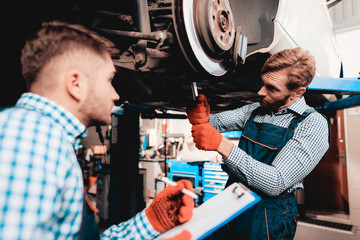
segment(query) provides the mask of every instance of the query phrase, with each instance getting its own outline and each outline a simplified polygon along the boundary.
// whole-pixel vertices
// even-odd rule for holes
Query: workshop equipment
[[[192,182],[194,190],[202,186],[202,182],[201,171],[203,163],[203,161],[189,162],[185,161],[173,160],[167,160],[167,164],[168,164],[170,170],[169,171],[168,177],[173,181],[177,181],[183,179],[187,179]],[[202,199],[195,199],[195,202],[197,203]]]
[[[221,163],[219,163],[205,162],[202,171],[203,198],[203,202],[204,202],[216,195],[224,189],[229,176],[227,173],[223,171],[221,167]]]

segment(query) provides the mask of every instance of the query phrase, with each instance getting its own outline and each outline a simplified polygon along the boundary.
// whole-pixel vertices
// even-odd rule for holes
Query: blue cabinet
[[[199,187],[202,183],[201,170],[203,163],[202,161],[198,162],[190,162],[174,160],[167,160],[167,164],[170,165],[170,170],[168,176],[172,181],[177,181],[183,179],[187,179],[191,181],[194,189]],[[195,202],[199,203],[199,199],[195,199]]]
[[[221,165],[222,164],[218,163],[205,162],[203,166],[202,172],[203,190],[203,202],[204,202],[217,194],[223,190],[228,179],[228,174],[222,170]]]
[[[170,166],[168,177],[173,181],[177,181],[181,179],[187,179],[191,181],[194,188],[202,187],[202,198],[196,200],[197,204],[198,203],[204,202],[217,194],[223,190],[228,179],[228,174],[221,169],[221,163],[216,163],[204,161],[189,162],[185,161],[171,160],[167,160],[167,162]]]

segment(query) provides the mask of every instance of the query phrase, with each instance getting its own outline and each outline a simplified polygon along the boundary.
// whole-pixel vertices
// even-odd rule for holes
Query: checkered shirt
[[[285,191],[291,192],[297,189],[303,188],[302,181],[314,168],[325,154],[329,147],[328,137],[329,133],[328,122],[320,113],[315,112],[311,114],[299,123],[295,129],[293,137],[289,140],[275,158],[270,166],[254,159],[236,145],[234,145],[230,154],[227,159],[223,159],[224,162],[237,177],[243,182],[249,186],[261,191],[270,196],[276,196]],[[209,123],[215,127],[218,131],[222,132],[242,130],[250,116],[253,110],[259,107],[259,103],[253,103],[234,110],[213,114],[210,115]],[[255,116],[254,121],[261,123],[268,123],[287,128],[294,117],[298,114],[303,114],[306,110],[310,108],[303,97],[295,103],[277,113],[266,113]]]
[[[154,230],[147,217],[146,218],[145,209],[132,218],[125,222],[123,222],[117,225],[114,225],[105,230],[100,237],[103,240],[127,239],[132,240],[147,239],[152,239],[156,238],[160,233]]]
[[[78,239],[82,218],[83,190],[83,176],[75,153],[81,146],[81,140],[88,134],[85,126],[69,112],[57,104],[41,96],[31,93],[24,93],[14,107],[4,109],[0,111],[0,239],[10,240],[15,239]],[[141,233],[145,232],[145,236],[158,233],[154,230],[142,211],[137,218],[132,219],[122,225],[138,225],[137,232],[132,232],[125,228],[118,227],[117,232],[125,232],[124,236],[134,239]]]

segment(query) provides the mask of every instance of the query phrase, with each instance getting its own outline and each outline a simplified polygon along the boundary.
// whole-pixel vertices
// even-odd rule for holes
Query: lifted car
[[[53,1],[25,2],[18,8],[16,1],[5,3],[15,5],[3,9],[19,9],[17,13],[3,12],[1,25],[4,32],[8,33],[9,38],[2,38],[1,45],[4,49],[20,39],[25,39],[24,35],[42,21],[57,19],[84,25],[111,39],[121,51],[120,58],[113,60],[118,70],[114,84],[121,98],[118,104],[125,102],[165,111],[170,109],[184,111],[186,105],[192,98],[191,83],[196,81],[199,92],[206,95],[213,112],[232,109],[257,100],[258,85],[261,80],[259,74],[261,67],[270,55],[287,48],[302,47],[310,51],[317,61],[317,76],[334,77],[341,77],[341,63],[328,9],[338,1],[314,0],[144,0],[129,0],[125,1],[111,0],[68,0],[66,1]],[[329,100],[324,94],[308,92],[306,96],[309,105],[319,105]]]
[[[295,0],[291,1],[263,0],[242,1],[234,0],[135,0],[109,7],[94,6],[90,10],[86,2],[79,2],[77,13],[91,20],[91,28],[113,40],[121,51],[121,57],[113,61],[118,68],[117,81],[114,83],[122,101],[164,109],[184,110],[186,103],[191,100],[191,82],[197,82],[199,92],[206,95],[213,111],[220,111],[237,107],[257,100],[257,92],[260,79],[259,73],[262,65],[270,55],[284,49],[300,46],[310,51],[317,60],[317,76],[341,77],[341,63],[326,0]],[[306,97],[309,103],[318,104],[328,99],[323,95],[307,93]]]

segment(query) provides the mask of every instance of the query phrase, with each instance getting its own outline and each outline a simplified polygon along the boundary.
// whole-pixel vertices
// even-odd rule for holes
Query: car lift
[[[335,101],[326,102],[323,106],[316,107],[316,110],[320,112],[331,111],[354,107],[360,105],[360,79],[356,78],[340,78],[322,77],[316,76],[308,87],[308,92],[318,92],[324,94],[349,95],[348,97],[342,98]]]

